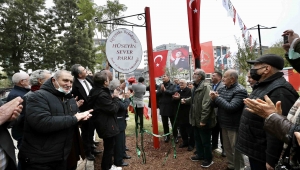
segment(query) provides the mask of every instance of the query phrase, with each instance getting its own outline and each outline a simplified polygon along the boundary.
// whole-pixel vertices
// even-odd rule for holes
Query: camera
[[[283,35],[283,44],[289,43],[288,42],[288,35]]]

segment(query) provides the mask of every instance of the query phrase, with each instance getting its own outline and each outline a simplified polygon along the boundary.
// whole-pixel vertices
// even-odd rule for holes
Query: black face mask
[[[258,70],[266,67],[266,66],[256,69],[253,69],[255,68],[250,69],[250,75],[253,80],[259,81],[261,79],[262,75],[259,75],[257,72]]]

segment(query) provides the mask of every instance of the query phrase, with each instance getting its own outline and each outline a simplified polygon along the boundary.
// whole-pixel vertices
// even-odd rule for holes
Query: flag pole
[[[152,129],[154,134],[158,134],[158,126],[157,113],[156,94],[156,84],[154,74],[154,61],[153,52],[152,39],[151,26],[150,9],[149,7],[145,7],[145,11],[146,29],[147,49],[148,55],[149,72],[150,86],[150,96],[151,104],[152,124]],[[153,137],[153,145],[155,149],[158,149],[160,147],[159,144],[159,138],[154,136]]]

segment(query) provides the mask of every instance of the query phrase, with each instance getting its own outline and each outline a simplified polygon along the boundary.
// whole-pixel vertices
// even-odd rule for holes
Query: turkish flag
[[[194,58],[196,59],[200,58],[201,51],[200,42],[200,4],[200,0],[187,0],[187,5],[188,21],[190,37],[191,47],[193,54]]]
[[[159,77],[165,74],[166,60],[167,60],[168,50],[165,50],[161,51],[153,52],[154,64],[154,77]]]

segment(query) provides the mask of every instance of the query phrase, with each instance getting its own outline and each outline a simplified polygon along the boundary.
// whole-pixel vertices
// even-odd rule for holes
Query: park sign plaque
[[[124,73],[128,73],[132,72],[138,68],[142,59],[142,49],[141,44],[138,38],[133,32],[129,30],[124,28],[119,28],[121,29],[114,30],[109,36],[106,42],[106,52],[107,58],[110,64],[113,68],[119,72]]]

